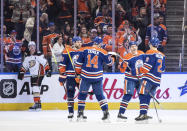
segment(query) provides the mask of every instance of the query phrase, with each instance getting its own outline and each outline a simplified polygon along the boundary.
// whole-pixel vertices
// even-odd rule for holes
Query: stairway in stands
[[[165,50],[166,60],[166,72],[178,72],[180,71],[179,64],[180,53],[182,52],[182,25],[184,13],[184,0],[168,0],[167,3],[167,7],[166,24],[168,32],[168,42]],[[183,72],[187,72],[187,39],[185,41],[185,51],[184,49],[185,55]],[[186,36],[187,37],[187,32],[185,32]]]

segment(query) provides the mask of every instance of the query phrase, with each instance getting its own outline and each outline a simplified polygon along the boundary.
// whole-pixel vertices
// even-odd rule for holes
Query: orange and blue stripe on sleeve
[[[60,74],[62,74],[66,72],[66,66],[67,65],[59,64],[59,70]]]
[[[82,65],[75,64],[75,71],[77,74],[81,74],[81,67]]]
[[[143,67],[140,67],[140,73],[144,73],[144,74],[149,72],[152,67],[152,66],[146,63],[144,63]]]

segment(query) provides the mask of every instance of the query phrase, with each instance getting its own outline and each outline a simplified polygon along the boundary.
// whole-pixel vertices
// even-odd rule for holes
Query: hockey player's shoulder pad
[[[98,47],[93,47],[95,48],[91,47],[94,49],[94,48],[98,51],[105,55],[109,54],[108,53],[106,50]]]
[[[144,52],[140,50],[138,50],[138,54],[140,55],[145,53]]]
[[[78,52],[82,52],[86,49],[88,48],[86,47],[81,47],[81,48],[76,51]]]
[[[154,50],[149,50],[145,52],[147,53],[145,54],[153,54],[157,52]]]
[[[72,52],[76,52],[73,48],[69,47],[68,47],[64,48],[64,49],[62,53],[64,54],[68,54],[69,51],[69,53]]]
[[[132,53],[127,53],[123,58],[126,60],[130,60],[133,56]]]

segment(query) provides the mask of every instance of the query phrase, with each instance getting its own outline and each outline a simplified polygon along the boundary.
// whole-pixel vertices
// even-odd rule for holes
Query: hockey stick
[[[156,99],[153,99],[153,102],[156,113],[157,117],[159,123],[162,123],[162,121],[159,116],[158,113],[155,102]],[[151,93],[150,92],[150,94],[151,94]]]
[[[68,54],[68,56],[72,65],[73,69],[75,71],[75,75],[77,78],[77,76],[73,62],[70,54],[68,49],[66,48],[65,48]],[[93,95],[95,93],[91,92],[88,92],[89,95]],[[78,85],[77,88],[79,89]]]
[[[163,107],[162,107],[160,102],[149,92],[147,93],[155,100],[158,105],[159,105],[160,109],[163,109]]]

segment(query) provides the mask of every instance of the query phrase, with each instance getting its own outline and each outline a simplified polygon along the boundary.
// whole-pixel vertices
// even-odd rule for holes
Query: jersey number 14
[[[86,67],[89,67],[98,68],[98,56],[96,54],[91,60],[91,54],[88,54],[87,57],[87,63]]]

